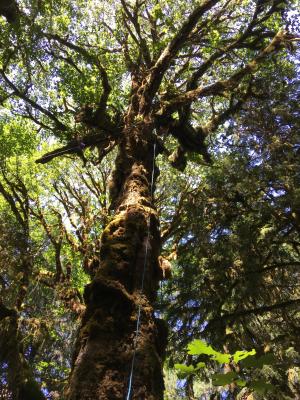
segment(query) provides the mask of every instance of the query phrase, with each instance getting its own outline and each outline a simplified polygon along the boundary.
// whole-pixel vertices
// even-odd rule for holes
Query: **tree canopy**
[[[121,399],[224,399],[294,399],[300,396],[299,310],[300,222],[299,157],[299,1],[223,0],[154,1],[0,0],[0,215],[0,399],[73,399],[78,398]],[[165,370],[165,391],[159,370],[163,363]],[[244,350],[246,362],[233,356]],[[202,351],[187,352],[197,342]],[[222,354],[218,363],[214,354]],[[133,377],[131,390],[130,367]]]

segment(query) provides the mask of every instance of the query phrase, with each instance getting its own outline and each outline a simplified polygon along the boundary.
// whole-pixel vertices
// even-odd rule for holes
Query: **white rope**
[[[137,349],[137,342],[140,331],[141,304],[138,305],[137,319],[136,328],[136,332],[134,340],[134,350],[131,365],[131,369],[129,378],[128,389],[127,393],[126,400],[130,400],[132,391],[132,386],[134,370],[135,361]],[[141,283],[141,293],[143,293],[146,268],[148,253],[149,242],[150,236],[150,213],[147,224],[147,238],[146,242],[145,253]],[[156,146],[156,142],[154,142],[153,155],[152,169],[151,180],[150,193],[152,199],[153,196],[154,175],[155,169],[155,160]]]

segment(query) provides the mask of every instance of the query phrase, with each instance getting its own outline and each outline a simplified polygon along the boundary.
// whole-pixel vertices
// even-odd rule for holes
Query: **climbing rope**
[[[141,304],[139,304],[138,307],[136,327],[134,342],[134,347],[130,373],[129,378],[128,389],[127,393],[126,400],[130,400],[131,398],[134,369],[135,362],[137,349],[137,342],[140,331],[141,308]],[[147,237],[145,249],[145,254],[143,268],[141,283],[140,289],[142,294],[144,289],[144,282],[148,255],[148,251],[150,235],[150,213],[149,215],[147,225]],[[153,196],[154,175],[155,169],[156,144],[154,141],[153,154],[152,166],[151,181],[150,191],[151,199]]]

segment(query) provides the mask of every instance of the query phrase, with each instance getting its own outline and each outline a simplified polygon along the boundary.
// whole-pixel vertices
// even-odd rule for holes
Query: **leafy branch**
[[[259,370],[265,365],[271,365],[277,362],[277,361],[273,354],[268,353],[256,358],[256,350],[252,349],[251,351],[239,350],[232,354],[218,352],[214,348],[203,341],[196,339],[187,346],[188,354],[192,356],[207,356],[209,360],[208,362],[216,362],[220,365],[229,365],[229,371],[225,373],[216,373],[212,375],[212,384],[215,386],[224,386],[234,384],[241,388],[246,387],[251,390],[263,394],[268,391],[274,390],[274,386],[262,380],[253,380],[249,379],[249,374],[246,373],[245,369],[254,368],[255,370]],[[175,368],[181,378],[185,378],[189,376],[197,373],[204,368],[207,368],[207,363],[200,361],[195,365],[175,364]]]

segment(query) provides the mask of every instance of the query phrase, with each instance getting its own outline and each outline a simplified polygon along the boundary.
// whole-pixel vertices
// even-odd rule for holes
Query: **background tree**
[[[176,270],[165,288],[166,292],[161,307],[168,310],[166,318],[174,329],[170,337],[170,354],[175,354],[172,348],[184,348],[191,338],[199,335],[223,351],[233,352],[238,349],[255,348],[259,354],[263,352],[275,354],[277,359],[275,365],[265,367],[260,376],[265,375],[279,390],[278,398],[292,398],[299,395],[299,388],[287,379],[297,365],[298,333],[298,310],[299,298],[298,275],[299,257],[298,204],[299,168],[298,162],[299,116],[296,104],[300,93],[296,77],[283,59],[283,70],[278,63],[275,71],[271,69],[271,76],[277,75],[277,81],[270,82],[267,75],[262,82],[260,96],[247,104],[244,111],[228,125],[227,136],[222,133],[212,145],[219,149],[213,168],[207,171],[195,188],[191,187],[182,192],[182,198],[177,201],[173,215],[179,218],[174,225],[172,220],[168,226],[175,227],[168,238],[168,246],[176,249]],[[177,353],[177,357],[172,356],[168,362],[182,361],[183,354]],[[279,112],[279,102],[287,106]],[[286,85],[287,76],[290,84]]]

